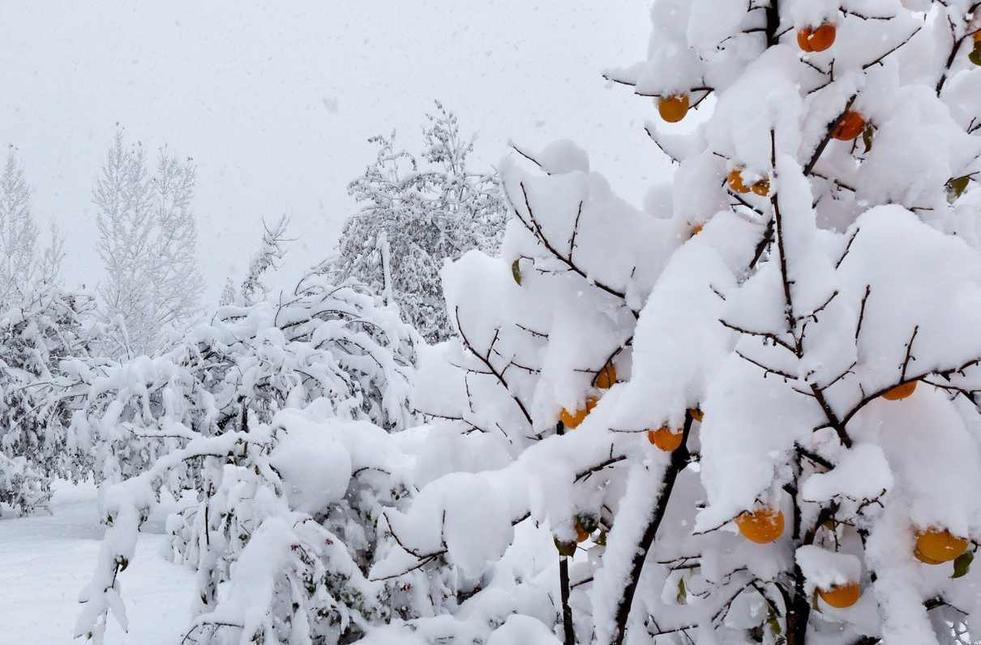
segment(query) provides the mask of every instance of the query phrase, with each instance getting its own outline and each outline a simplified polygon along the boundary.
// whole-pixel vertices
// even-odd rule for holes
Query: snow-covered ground
[[[102,529],[97,518],[94,486],[61,487],[54,496],[50,515],[0,520],[0,645],[51,645],[73,643],[73,628],[78,611],[77,596],[95,565]],[[134,560],[122,577],[131,630],[125,635],[114,622],[108,631],[106,645],[170,645],[179,641],[179,635],[186,624],[194,586],[192,572],[167,561],[161,554],[165,543],[163,534],[141,535]]]

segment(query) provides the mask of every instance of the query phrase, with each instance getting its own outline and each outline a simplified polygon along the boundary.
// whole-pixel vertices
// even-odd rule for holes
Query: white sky
[[[646,0],[191,0],[143,1],[7,0],[0,2],[0,141],[20,147],[39,220],[57,220],[67,238],[66,276],[70,284],[93,283],[100,273],[91,190],[117,122],[152,150],[166,143],[176,154],[193,156],[199,166],[197,214],[201,268],[216,295],[228,274],[240,276],[259,240],[262,219],[289,213],[296,238],[287,270],[292,274],[330,254],[343,219],[354,208],[345,187],[374,155],[366,137],[396,129],[404,141],[416,143],[424,115],[436,97],[459,114],[464,130],[478,132],[477,161],[490,166],[502,156],[510,138],[534,150],[556,138],[572,138],[589,150],[593,161],[629,199],[638,203],[648,181],[667,169],[664,159],[640,130],[654,107],[620,87],[609,87],[599,75],[604,68],[635,62],[644,55],[649,26]]]

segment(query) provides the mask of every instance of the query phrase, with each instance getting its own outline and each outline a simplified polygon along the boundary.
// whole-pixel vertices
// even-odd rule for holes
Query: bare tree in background
[[[61,240],[53,228],[51,246],[43,251],[39,250],[39,232],[30,207],[30,190],[15,148],[11,145],[0,175],[0,302],[4,308],[13,303],[22,303],[29,298],[40,284],[52,282],[58,274],[63,253]]]
[[[186,322],[195,313],[203,284],[196,265],[196,225],[190,208],[197,176],[192,160],[179,160],[164,149],[160,153],[155,173],[149,174],[144,150],[140,144],[126,145],[122,131],[118,131],[108,153],[94,192],[94,202],[98,209],[99,249],[106,268],[106,278],[98,290],[104,316],[113,328],[108,340],[108,351],[118,357],[152,353],[159,349],[166,332]]]

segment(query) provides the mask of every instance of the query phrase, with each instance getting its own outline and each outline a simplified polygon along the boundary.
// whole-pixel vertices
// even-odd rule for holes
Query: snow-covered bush
[[[85,398],[84,408],[72,421],[72,441],[77,450],[92,457],[99,470],[98,478],[112,481],[142,472],[158,458],[193,438],[243,430],[249,422],[268,423],[281,408],[300,408],[317,399],[326,398],[352,418],[369,420],[387,429],[404,427],[407,420],[408,381],[415,355],[415,335],[390,307],[379,307],[375,296],[355,286],[332,286],[318,279],[302,282],[291,296],[247,306],[222,306],[210,323],[194,327],[180,344],[158,357],[140,357],[120,363],[66,365],[68,389]]]
[[[468,164],[474,144],[461,136],[457,118],[438,103],[423,134],[425,147],[420,160],[408,151],[396,149],[394,135],[374,137],[371,141],[379,146],[377,158],[348,188],[362,208],[349,218],[339,240],[337,257],[325,266],[338,282],[353,278],[398,303],[403,316],[430,342],[442,341],[453,332],[445,311],[439,274],[444,260],[457,258],[467,250],[477,248],[490,252],[495,251],[500,241],[506,211],[494,174],[474,171]]]
[[[389,432],[403,429],[412,418],[408,405],[409,381],[419,335],[401,321],[393,307],[380,307],[375,296],[351,286],[332,286],[315,279],[301,283],[292,296],[244,307],[224,306],[210,324],[193,329],[185,342],[157,358],[142,357],[119,365],[78,370],[76,388],[88,393],[84,409],[75,415],[72,428],[75,448],[94,457],[100,477],[114,483],[102,491],[107,534],[94,578],[82,598],[86,603],[77,632],[100,642],[110,610],[125,625],[117,577],[131,557],[138,531],[163,489],[178,497],[190,490],[198,499],[167,521],[175,557],[198,570],[198,616],[188,633],[189,642],[237,642],[255,637],[261,642],[326,643],[348,642],[371,622],[385,622],[397,584],[368,581],[364,574],[379,545],[376,526],[381,507],[394,504],[408,492],[401,473],[405,466]]]
[[[20,511],[27,512],[46,501],[50,480],[55,477],[77,479],[85,476],[85,461],[69,450],[69,427],[72,417],[61,383],[62,366],[67,362],[87,359],[93,332],[90,317],[93,307],[92,300],[84,295],[66,293],[57,287],[39,285],[30,300],[12,301],[8,308],[0,310],[0,438],[0,454],[13,461],[5,461],[5,474],[0,480],[0,496]]]
[[[285,410],[270,423],[214,437],[197,439],[157,461],[147,472],[108,489],[104,501],[108,531],[91,598],[78,626],[97,639],[107,607],[117,600],[116,570],[123,570],[132,555],[137,530],[159,487],[173,468],[196,462],[203,477],[199,502],[170,517],[167,526],[176,559],[197,569],[199,607],[185,638],[194,643],[341,643],[354,641],[372,624],[389,621],[395,596],[401,593],[394,583],[368,580],[363,573],[379,545],[375,529],[382,508],[396,503],[405,492],[406,464],[392,435],[371,423],[333,417],[337,410],[323,399],[304,411]],[[125,625],[125,613],[113,610]],[[101,594],[103,584],[113,587]]]
[[[9,512],[18,514],[29,512],[45,505],[50,498],[50,476],[23,456],[10,458],[0,453],[0,517]]]
[[[662,121],[648,124],[648,135],[678,164],[671,185],[653,189],[642,213],[613,196],[584,153],[565,143],[507,162],[501,171],[513,212],[500,259],[468,253],[444,272],[447,305],[460,337],[424,353],[416,402],[456,444],[406,510],[390,513],[389,524],[400,543],[375,571],[422,569],[437,555],[454,567],[470,598],[455,612],[454,634],[484,636],[514,613],[532,615],[573,642],[912,644],[976,642],[981,599],[970,561],[981,537],[981,418],[975,401],[981,385],[981,261],[978,233],[978,71],[972,47],[981,19],[970,2],[656,0],[652,10],[654,27],[648,60],[608,76],[654,101]],[[525,540],[527,532],[554,536],[562,560],[549,559]],[[685,118],[699,122],[694,128],[665,125]],[[419,621],[392,629],[419,632]]]
[[[56,280],[61,258],[61,244],[57,235],[53,234],[50,248],[40,249],[38,230],[30,208],[30,191],[14,149],[10,149],[0,175],[0,504],[17,512],[29,512],[48,501],[50,479],[54,477],[76,478],[82,474],[66,449],[67,431],[70,414],[57,405],[59,389],[53,383],[59,377],[61,361],[87,357],[94,333],[88,317],[92,310],[92,300],[83,294],[70,293],[58,286]]]

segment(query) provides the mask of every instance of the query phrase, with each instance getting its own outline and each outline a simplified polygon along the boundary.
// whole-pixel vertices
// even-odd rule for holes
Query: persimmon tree
[[[981,382],[981,259],[978,251],[979,83],[974,36],[981,27],[979,2],[795,0],[656,0],[648,59],[607,76],[655,104],[646,133],[677,165],[670,184],[652,191],[644,213],[616,198],[582,152],[564,143],[537,153],[519,149],[501,170],[512,213],[499,259],[471,252],[444,271],[444,288],[458,338],[424,353],[416,403],[455,444],[454,470],[424,485],[409,508],[386,516],[399,549],[375,567],[377,576],[447,565],[455,569],[464,604],[450,607],[462,629],[490,635],[512,612],[534,616],[568,642],[921,644],[977,641],[978,580],[970,565],[981,534],[981,441],[977,398]]]

